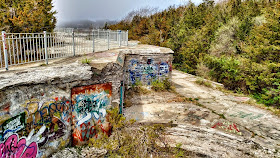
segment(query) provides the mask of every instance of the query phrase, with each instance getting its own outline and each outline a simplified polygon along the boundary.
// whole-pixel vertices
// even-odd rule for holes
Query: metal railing
[[[86,54],[99,51],[103,51],[128,45],[128,31],[124,31],[116,30],[118,31],[106,30],[83,30],[65,29],[63,30],[57,30],[52,33],[45,32],[41,33],[7,33],[2,30],[2,38],[0,38],[0,69],[6,68],[8,71],[9,66],[22,64],[40,61],[45,61],[46,64],[48,64],[48,60],[58,58],[79,55]]]

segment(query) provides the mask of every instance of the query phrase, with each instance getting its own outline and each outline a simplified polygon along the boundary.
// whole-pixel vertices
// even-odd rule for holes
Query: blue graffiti
[[[78,120],[77,125],[79,125],[92,119],[93,118],[96,120],[103,119],[106,115],[106,106],[110,105],[110,98],[106,95],[109,95],[107,93],[103,91],[102,93],[96,94],[81,94],[76,96],[75,99],[76,104],[74,105],[74,109],[77,114],[77,117],[79,121]]]
[[[140,81],[149,85],[150,85],[152,81],[156,80],[160,77],[166,77],[170,71],[170,67],[167,62],[162,62],[158,64],[154,63],[154,60],[152,59],[148,59],[146,63],[141,63],[135,59],[131,59],[129,62],[130,64],[128,69],[129,75],[129,80],[131,84],[135,84],[138,81]]]
[[[161,76],[169,73],[169,65],[167,63],[163,62],[159,65],[159,75]]]
[[[18,129],[11,130],[9,129],[4,132],[3,136],[0,137],[3,138],[5,138],[6,134],[10,133],[14,133],[20,130],[21,129],[23,128],[21,127],[16,128]],[[4,141],[2,139],[0,140]]]

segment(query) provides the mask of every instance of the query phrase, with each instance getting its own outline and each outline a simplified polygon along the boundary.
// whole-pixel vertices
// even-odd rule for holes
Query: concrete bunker
[[[119,107],[122,102],[124,86],[128,86],[135,83],[138,80],[143,83],[149,85],[152,80],[168,78],[171,78],[173,51],[166,48],[144,45],[131,48],[111,50],[87,55],[86,57],[91,59],[91,64],[82,64],[78,61],[85,57],[65,58],[45,67],[24,68],[0,73],[0,148],[1,150],[0,157],[5,157],[9,155],[15,155],[15,157],[47,157],[61,148],[70,145],[82,145],[88,143],[89,138],[98,138],[97,129],[109,135],[111,131],[110,124],[107,119],[106,109],[113,107]]]

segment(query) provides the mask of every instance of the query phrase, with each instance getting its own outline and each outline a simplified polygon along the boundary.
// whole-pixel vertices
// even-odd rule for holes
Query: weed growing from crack
[[[83,58],[81,62],[83,63],[81,64],[90,64],[91,63],[91,59],[85,58]]]

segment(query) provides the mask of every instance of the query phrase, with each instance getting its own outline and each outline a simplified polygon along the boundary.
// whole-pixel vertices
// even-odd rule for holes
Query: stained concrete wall
[[[171,78],[172,66],[172,55],[170,54],[161,54],[141,55],[136,55],[130,54],[126,56],[125,63],[125,72],[126,83],[129,85],[135,84],[138,81],[142,83],[144,85],[151,85],[152,81],[158,80],[162,80],[166,78]]]
[[[1,117],[0,122],[0,151],[0,157],[5,157],[10,154],[16,154],[16,157],[44,157],[48,156],[59,149],[65,147],[71,143],[80,145],[88,142],[89,138],[97,137],[96,129],[102,127],[102,131],[109,134],[110,128],[106,118],[106,109],[111,107],[113,103],[119,96],[120,79],[122,75],[122,67],[117,64],[111,63],[107,64],[100,72],[88,65],[83,65],[75,63],[70,65],[48,67],[44,68],[35,68],[30,70],[13,73],[5,73],[1,74],[0,90],[0,113]],[[73,142],[71,138],[75,138]]]
[[[102,131],[109,135],[111,131],[111,129],[106,110],[114,106],[119,106],[121,81],[126,80],[130,83],[133,83],[131,73],[133,70],[136,75],[140,75],[143,82],[148,84],[149,75],[154,75],[158,78],[166,77],[171,75],[172,50],[162,51],[163,48],[143,46],[139,48],[124,49],[113,52],[107,52],[97,53],[86,57],[93,60],[90,65],[80,63],[81,58],[65,59],[65,61],[59,61],[55,64],[44,67],[38,67],[0,73],[0,151],[0,157],[8,157],[8,155],[15,155],[15,157],[47,157],[59,149],[69,145],[82,145],[88,143],[90,138],[98,138],[97,131]]]
[[[152,82],[156,80],[171,79],[172,68],[173,54],[174,53],[171,49],[159,47],[152,46],[143,45],[145,46],[135,49],[120,51],[125,54],[124,62],[125,80],[126,85],[130,86],[131,85],[135,84],[136,82],[140,82],[144,85],[151,85]]]

